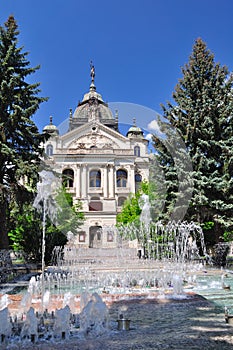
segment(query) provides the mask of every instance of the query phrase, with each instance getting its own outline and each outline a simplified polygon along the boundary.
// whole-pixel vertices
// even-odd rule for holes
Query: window
[[[92,170],[91,172],[90,170],[89,182],[89,186],[92,187],[101,187],[101,172],[98,170]]]
[[[126,187],[127,185],[127,172],[125,170],[121,169],[117,171],[117,187]]]
[[[111,231],[107,231],[107,242],[113,242],[114,238],[114,233]]]
[[[136,173],[135,176],[135,191],[136,193],[139,189],[141,185],[142,180],[142,176],[140,174]]]
[[[85,232],[81,231],[80,233],[79,231],[79,242],[85,242]]]
[[[49,156],[53,156],[53,147],[50,143],[48,146],[47,144],[46,150],[46,154]]]
[[[140,157],[140,147],[139,146],[135,146],[134,149],[134,155],[138,157]]]
[[[126,197],[119,197],[118,200],[118,205],[119,207],[123,206],[124,202],[126,199]]]
[[[101,246],[102,236],[102,227],[97,225],[98,226],[94,226],[90,227],[89,232],[89,237],[90,241],[89,242],[89,246],[90,248],[99,247]]]
[[[71,169],[65,169],[62,174],[62,180],[63,186],[70,188],[73,187],[74,177],[74,171]]]
[[[89,203],[89,211],[102,211],[103,209],[102,203],[98,197],[92,197]]]

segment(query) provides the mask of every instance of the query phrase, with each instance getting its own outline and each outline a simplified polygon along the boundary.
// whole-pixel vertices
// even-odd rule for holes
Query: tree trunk
[[[9,249],[9,242],[7,226],[7,205],[6,201],[0,201],[0,249]]]

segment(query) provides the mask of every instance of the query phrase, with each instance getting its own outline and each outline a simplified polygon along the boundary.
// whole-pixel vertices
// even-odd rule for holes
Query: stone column
[[[81,196],[82,198],[86,198],[87,196],[87,164],[83,164],[82,167],[81,184],[80,182],[81,192]]]
[[[106,165],[103,170],[103,180],[101,182],[103,183],[100,185],[103,185],[103,192],[104,198],[108,198],[108,165]]]
[[[109,167],[109,178],[108,176],[109,184],[109,198],[113,198],[114,197],[115,189],[115,183],[114,172],[114,168],[112,164],[110,164]]]
[[[128,185],[130,192],[135,193],[135,172],[134,165],[130,165],[129,176],[129,177]]]
[[[81,178],[80,167],[81,166],[77,165],[76,176],[76,197],[80,198],[81,194]]]

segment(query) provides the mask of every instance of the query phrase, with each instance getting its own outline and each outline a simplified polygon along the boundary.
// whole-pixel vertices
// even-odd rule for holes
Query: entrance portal
[[[91,226],[89,230],[89,247],[92,248],[98,248],[102,246],[102,227],[100,226]]]

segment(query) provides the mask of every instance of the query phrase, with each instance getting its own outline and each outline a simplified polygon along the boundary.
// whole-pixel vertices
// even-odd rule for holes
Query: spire
[[[73,111],[72,113],[72,108],[70,108],[69,111],[69,119],[72,120],[72,115]]]
[[[53,118],[54,117],[50,116],[50,125],[53,125]]]
[[[136,118],[134,116],[133,121],[133,126],[136,126]]]
[[[92,61],[90,63],[90,72],[91,80],[90,91],[95,91],[96,89],[95,84],[95,80],[94,82],[95,78],[95,68]]]

